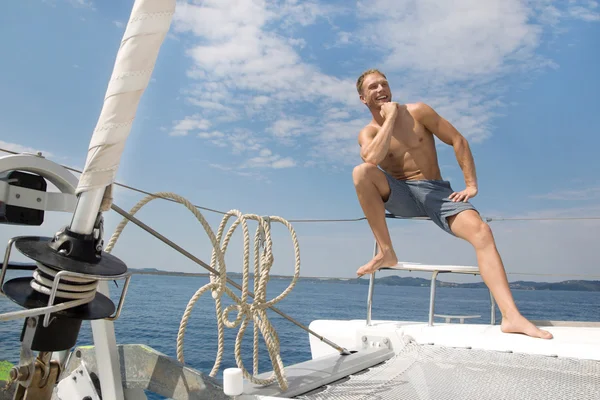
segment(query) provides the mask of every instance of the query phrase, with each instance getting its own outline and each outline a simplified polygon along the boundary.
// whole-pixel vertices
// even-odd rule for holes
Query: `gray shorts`
[[[396,216],[403,217],[428,217],[437,225],[445,231],[455,236],[451,230],[448,223],[447,218],[466,210],[473,210],[477,211],[473,205],[469,202],[453,202],[449,197],[453,192],[450,183],[444,180],[398,180],[387,173],[383,171],[387,178],[391,190],[389,197],[385,203],[385,207],[388,212]]]

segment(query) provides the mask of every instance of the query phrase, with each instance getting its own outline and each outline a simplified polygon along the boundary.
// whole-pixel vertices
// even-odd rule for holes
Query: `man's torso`
[[[415,119],[411,113],[412,104],[399,105],[398,114],[396,118],[394,129],[387,155],[379,165],[383,169],[396,179],[405,180],[437,180],[442,179],[439,167],[436,148],[433,134],[424,126]],[[371,125],[378,129],[381,127],[372,121]]]

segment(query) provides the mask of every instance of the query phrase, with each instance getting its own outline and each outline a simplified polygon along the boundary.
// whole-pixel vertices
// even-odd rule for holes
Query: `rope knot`
[[[183,363],[183,340],[189,316],[195,303],[204,292],[210,289],[215,303],[218,334],[218,345],[217,356],[210,376],[215,376],[220,366],[224,349],[224,336],[223,327],[232,328],[240,327],[236,337],[234,353],[237,365],[243,372],[245,378],[258,385],[268,385],[277,381],[282,390],[286,391],[288,386],[280,353],[279,338],[266,313],[266,309],[280,301],[289,294],[295,285],[299,276],[300,259],[298,242],[294,231],[289,222],[279,217],[263,217],[253,214],[243,214],[237,210],[231,210],[223,217],[216,236],[194,206],[192,211],[198,218],[207,232],[213,246],[211,261],[211,268],[219,272],[219,274],[211,274],[209,283],[198,290],[189,302],[184,313],[180,326],[177,343],[177,356],[179,361]],[[274,299],[266,300],[266,286],[270,278],[270,271],[274,262],[274,257],[272,252],[271,225],[273,221],[281,223],[287,227],[291,234],[295,255],[295,269],[292,281],[288,287]],[[227,274],[224,256],[233,233],[240,225],[242,228],[244,241],[242,275],[242,290],[240,298],[226,286]],[[246,328],[250,322],[254,322],[253,346],[254,344],[253,374],[249,373],[244,366],[241,357],[241,345]],[[258,365],[259,331],[264,339],[273,368],[273,374],[265,379],[257,379]],[[254,220],[258,222],[254,243],[254,295],[248,291],[250,277],[249,269],[250,243],[247,220]],[[221,299],[224,292],[235,303],[222,310]],[[235,216],[236,218],[224,236],[225,228],[229,219]],[[229,317],[233,311],[238,313],[233,321]],[[248,302],[248,296],[253,297],[252,302]]]
[[[234,328],[241,324],[235,343],[235,357],[237,365],[242,370],[245,377],[255,384],[268,385],[276,380],[283,391],[287,390],[288,385],[279,351],[279,339],[266,314],[266,309],[271,307],[289,294],[295,285],[299,276],[300,268],[299,246],[295,231],[289,222],[279,217],[260,217],[254,214],[243,215],[239,210],[232,210],[226,213],[220,224],[216,237],[206,220],[195,206],[186,199],[176,194],[167,192],[160,192],[146,196],[130,210],[130,215],[134,215],[148,202],[158,199],[172,200],[181,204],[191,211],[203,227],[209,238],[213,248],[211,260],[210,282],[199,289],[189,301],[181,320],[177,338],[177,359],[184,364],[183,343],[188,320],[195,303],[204,293],[210,290],[215,303],[218,334],[218,348],[214,366],[209,375],[214,377],[218,371],[224,350],[224,326]],[[272,245],[270,230],[272,221],[285,225],[289,231],[293,242],[295,258],[294,275],[288,287],[276,298],[266,301],[266,285],[269,280],[269,273],[273,264]],[[227,276],[224,254],[234,231],[241,224],[244,240],[243,274],[242,293],[240,298],[226,286]],[[254,341],[253,376],[244,367],[241,358],[241,344],[245,330],[250,321],[254,322]],[[264,338],[273,368],[273,374],[267,379],[257,379],[258,369],[258,331]],[[250,242],[247,224],[247,220],[257,220],[258,224],[254,244],[254,288],[256,296],[248,291],[250,277],[249,272]],[[117,227],[106,247],[107,252],[111,251],[129,220],[125,217]],[[222,293],[227,294],[235,303],[222,311]],[[237,217],[225,236],[222,246],[220,245],[227,222],[233,215]],[[237,311],[237,318],[231,322],[228,317],[232,311]],[[249,295],[254,300],[250,305],[247,301]]]

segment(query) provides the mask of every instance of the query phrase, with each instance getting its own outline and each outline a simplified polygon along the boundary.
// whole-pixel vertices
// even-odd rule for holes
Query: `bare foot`
[[[502,332],[507,333],[520,333],[529,336],[537,338],[548,339],[552,339],[553,335],[549,332],[538,328],[525,318],[520,315],[516,317],[509,320],[510,319],[504,317],[502,322],[501,327]]]
[[[395,266],[398,262],[398,260],[393,249],[390,248],[386,250],[382,250],[369,262],[361,267],[357,271],[357,275],[360,277],[366,274],[372,273],[383,267]]]

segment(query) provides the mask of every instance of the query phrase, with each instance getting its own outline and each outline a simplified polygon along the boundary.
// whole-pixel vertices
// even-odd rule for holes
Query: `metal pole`
[[[104,194],[106,187],[95,189],[81,193],[78,198],[78,202],[69,228],[73,232],[85,235],[89,234],[93,231],[96,220]]]
[[[215,275],[220,276],[219,272],[198,258],[170,240],[147,225],[135,217],[114,204],[111,204],[112,209],[161,241],[166,244]],[[313,331],[273,306],[268,307],[278,314],[307,332],[312,335],[318,338],[323,342],[334,348],[343,355],[350,355],[351,353],[346,349],[334,343]],[[242,287],[234,281],[227,277],[226,281],[239,290],[242,290]],[[254,293],[248,292],[249,296],[254,298]]]
[[[491,325],[495,325],[496,323],[496,311],[495,306],[496,308],[495,301],[495,300],[490,290],[489,292],[490,296],[491,308]]]
[[[428,324],[429,326],[433,326],[434,313],[435,304],[436,284],[436,279],[438,275],[439,271],[434,271],[432,275],[431,281],[430,296],[430,300],[429,315]]]
[[[124,399],[123,385],[121,377],[119,357],[115,331],[113,322],[108,320],[95,320],[90,322],[95,349],[101,387],[103,395],[116,400]],[[69,229],[74,232],[86,235],[92,233],[100,208],[106,187],[102,187],[84,192],[79,195],[78,202]],[[97,291],[110,298],[109,287],[107,281],[99,281]]]
[[[367,326],[371,326],[372,314],[372,302],[374,289],[375,279],[375,270],[370,276],[368,295],[367,304]],[[378,248],[377,242],[375,239],[373,256],[374,258],[377,254]]]

